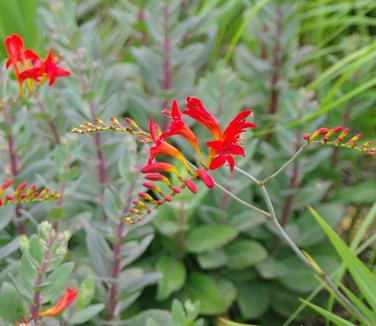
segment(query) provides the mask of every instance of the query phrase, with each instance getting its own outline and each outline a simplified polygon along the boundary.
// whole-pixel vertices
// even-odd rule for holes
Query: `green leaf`
[[[67,281],[72,273],[74,266],[74,262],[69,262],[63,264],[56,269],[46,278],[46,282],[51,283],[51,285],[46,288],[42,290],[42,297],[44,298],[43,302],[55,301],[60,295],[65,286]]]
[[[0,250],[0,260],[2,260],[10,255],[19,248],[20,243],[19,242],[19,237],[17,237],[15,238],[7,244],[1,247]]]
[[[242,283],[237,286],[238,292],[238,296],[237,300],[242,316],[246,319],[256,319],[260,317],[268,308],[270,301],[270,296],[267,287],[262,282],[258,281],[259,282],[246,283]]]
[[[134,326],[143,326],[147,325],[148,321],[152,320],[158,324],[156,325],[163,326],[173,326],[173,324],[171,316],[169,312],[163,310],[153,309],[149,309],[151,310],[146,310],[141,313],[135,317],[134,317],[130,319],[126,320],[125,325]]]
[[[213,315],[222,313],[226,311],[227,307],[220,288],[215,280],[211,277],[207,275],[197,272],[193,272],[189,277],[184,288],[184,296],[194,301],[200,301],[201,305],[200,313],[204,314]]]
[[[24,315],[23,305],[22,303],[22,299],[12,285],[6,282],[5,281],[2,285],[0,293],[0,317],[9,322],[13,324],[18,320],[19,320],[19,316]]]
[[[318,306],[308,301],[301,299],[299,300],[304,303],[311,308],[324,317],[338,326],[354,326],[356,325],[352,323]]]
[[[285,275],[280,278],[280,282],[288,288],[298,292],[305,293],[303,292],[313,291],[318,285],[317,279],[314,276],[312,270],[302,263],[300,259],[292,255],[290,255],[283,259],[283,264],[289,268],[289,272]],[[328,273],[332,271],[338,266],[338,262],[335,257],[322,255],[314,255],[314,258],[317,262],[320,267]]]
[[[201,254],[200,253],[197,257],[198,262],[201,268],[205,269],[209,269],[218,268],[226,264],[227,260],[227,256],[224,250],[221,249]]]
[[[90,320],[95,316],[99,314],[105,307],[105,305],[103,304],[94,304],[96,305],[91,305],[73,314],[73,316],[68,321],[72,324],[82,324]]]
[[[80,287],[77,299],[77,309],[79,310],[86,306],[93,299],[95,292],[95,285],[94,280],[92,275],[87,275],[81,284]]]
[[[255,241],[247,240],[236,240],[227,246],[225,249],[228,259],[227,266],[231,269],[240,269],[254,265],[264,260],[269,256],[265,248],[259,243]]]
[[[323,229],[326,234],[333,245],[346,266],[357,285],[366,299],[369,303],[372,309],[376,311],[376,277],[355,254],[353,254],[346,244],[331,228],[325,221],[313,208],[309,207],[309,209],[313,216]]]
[[[163,300],[167,298],[174,292],[180,289],[184,284],[186,277],[186,271],[185,267],[183,263],[170,256],[162,256],[158,261],[156,267],[157,271],[162,272],[162,277],[158,281],[157,300]]]
[[[374,325],[376,325],[376,312],[370,310],[366,304],[362,302],[360,298],[355,294],[347,288],[345,286],[341,285],[341,289],[344,293],[356,307],[363,315],[369,322],[369,324]]]
[[[269,259],[260,263],[256,265],[256,268],[264,280],[265,279],[269,279],[280,278],[288,274],[289,273],[289,269],[281,262],[275,259],[269,257]]]
[[[186,247],[189,252],[197,253],[201,253],[213,250],[220,248],[232,240],[237,236],[237,231],[233,227],[226,225],[219,224],[217,225],[202,225],[194,228],[187,234],[186,241]]]

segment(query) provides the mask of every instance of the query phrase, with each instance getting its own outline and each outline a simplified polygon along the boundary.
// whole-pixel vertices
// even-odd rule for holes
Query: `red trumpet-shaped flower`
[[[228,162],[231,171],[233,171],[235,162],[233,156],[234,155],[239,155],[243,156],[245,155],[243,147],[239,145],[241,138],[241,133],[245,132],[247,128],[255,128],[256,126],[250,122],[246,122],[247,118],[252,115],[252,110],[245,110],[237,115],[229,124],[222,135],[219,140],[210,141],[206,144],[211,148],[210,156],[213,157],[210,164],[209,168],[212,170],[216,169]]]
[[[186,102],[187,109],[182,112],[182,113],[191,117],[201,124],[208,128],[213,135],[213,137],[218,141],[221,137],[221,129],[215,119],[205,108],[201,101],[197,98],[191,97],[187,97]]]
[[[163,140],[160,134],[157,138],[156,133],[160,133],[160,129],[158,125],[154,123],[151,117],[149,125],[150,133],[151,137],[155,144],[155,146],[151,147],[150,152],[149,160],[148,164],[152,163],[156,156],[163,154],[179,159],[184,165],[188,172],[189,170],[189,166],[185,158],[181,152],[177,148]]]
[[[165,140],[170,136],[175,135],[179,135],[185,138],[194,148],[196,152],[199,157],[200,161],[202,161],[202,157],[199,146],[197,138],[193,132],[185,123],[182,118],[182,115],[179,110],[178,104],[175,99],[172,103],[172,108],[169,112],[166,108],[163,112],[168,114],[172,120],[167,129],[167,131],[165,131],[161,134],[161,138]]]
[[[30,69],[23,71],[20,75],[21,81],[30,78],[38,82],[45,79],[49,78],[49,85],[54,85],[56,78],[61,77],[72,75],[70,71],[58,66],[59,58],[58,56],[54,56],[51,48],[45,61],[41,62],[41,64]]]
[[[21,97],[25,96],[22,88],[24,80],[31,79],[39,83],[43,82],[47,79],[49,79],[49,85],[54,85],[56,78],[70,75],[71,72],[58,66],[59,58],[58,56],[54,56],[52,49],[50,49],[47,58],[43,60],[33,51],[30,49],[25,49],[23,40],[18,34],[13,34],[5,39],[5,47],[8,55],[8,59],[6,63],[6,68],[8,68],[12,65],[19,84]],[[27,81],[29,91],[32,92],[33,88],[33,81]]]
[[[66,309],[74,300],[78,294],[78,290],[73,289],[68,287],[62,297],[60,297],[60,298],[54,306],[47,310],[40,312],[39,311],[39,316],[44,317],[52,317],[56,316]]]
[[[8,59],[6,62],[6,68],[8,69],[12,64],[14,72],[18,81],[21,95],[23,96],[23,91],[22,87],[23,79],[20,77],[21,71],[25,70],[30,68],[29,59],[32,65],[36,64],[40,59],[36,53],[30,49],[25,50],[24,43],[23,39],[17,34],[13,34],[10,36],[5,38],[5,47],[8,55]],[[20,68],[19,63],[22,63]]]

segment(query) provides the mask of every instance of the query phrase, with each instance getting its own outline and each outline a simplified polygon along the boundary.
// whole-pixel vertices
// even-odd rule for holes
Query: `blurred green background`
[[[72,282],[80,282],[89,274],[96,281],[92,304],[104,303],[104,308],[85,325],[103,325],[111,312],[108,299],[113,261],[112,246],[120,240],[122,270],[118,278],[119,304],[112,317],[112,321],[131,318],[130,326],[146,325],[147,316],[153,316],[162,324],[174,298],[201,302],[200,312],[208,326],[221,314],[237,321],[281,326],[300,305],[298,298],[305,298],[319,286],[311,273],[278,238],[275,229],[256,213],[248,211],[219,190],[209,191],[202,186],[198,195],[184,193],[170,205],[163,207],[140,225],[126,227],[125,238],[117,236],[118,222],[129,202],[142,188],[142,175],[137,171],[147,161],[147,148],[130,137],[111,132],[100,134],[108,183],[98,181],[96,148],[92,136],[71,134],[70,129],[97,116],[106,121],[111,117],[132,117],[145,129],[150,116],[162,124],[161,109],[176,98],[183,107],[185,96],[199,97],[208,109],[224,126],[242,109],[252,108],[257,129],[245,138],[246,157],[238,160],[239,166],[261,178],[268,177],[303,144],[303,133],[322,127],[348,126],[352,134],[361,133],[367,139],[375,141],[376,113],[376,2],[372,0],[314,0],[308,1],[278,0],[181,0],[177,1],[107,0],[1,0],[0,5],[0,39],[16,31],[24,38],[26,46],[35,49],[44,57],[50,47],[63,54],[63,64],[73,71],[72,76],[58,82],[54,90],[42,86],[40,97],[48,112],[42,115],[35,102],[26,103],[17,114],[16,137],[20,158],[20,180],[35,180],[52,189],[64,189],[63,203],[49,203],[28,209],[27,233],[35,233],[35,224],[46,218],[72,232],[69,259],[75,263]],[[270,192],[282,224],[298,246],[310,253],[328,273],[338,267],[339,259],[328,244],[323,233],[305,208],[311,204],[349,244],[376,197],[375,159],[356,151],[313,145],[298,160],[270,184]],[[257,188],[238,174],[222,169],[213,173],[215,179],[241,198],[260,207],[265,207]],[[305,308],[284,325],[321,325],[321,319]],[[5,260],[0,263],[0,282],[7,281],[9,271],[16,273],[16,260]],[[9,164],[4,143],[0,141],[0,169],[3,180],[9,175]],[[16,233],[11,224],[2,223],[0,241],[4,246]],[[46,122],[49,118],[57,125],[62,142],[54,144]],[[372,245],[361,255],[364,261],[374,266]],[[329,295],[321,291],[314,300],[324,306]],[[189,154],[191,149],[177,138],[175,142]],[[1,210],[4,220],[10,221],[13,212]],[[201,137],[202,128],[192,127]],[[1,59],[7,58],[2,44]],[[335,305],[334,310],[340,315],[343,311]]]

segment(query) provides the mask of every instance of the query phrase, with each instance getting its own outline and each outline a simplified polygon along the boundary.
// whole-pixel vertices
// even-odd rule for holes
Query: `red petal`
[[[214,170],[224,165],[226,161],[226,157],[223,155],[218,155],[220,156],[216,156],[211,162],[209,168],[210,170]]]
[[[235,164],[235,162],[232,156],[231,155],[228,155],[227,154],[226,159],[229,164],[231,173],[233,171]]]

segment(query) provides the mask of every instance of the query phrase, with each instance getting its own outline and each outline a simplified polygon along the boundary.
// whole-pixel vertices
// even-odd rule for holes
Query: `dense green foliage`
[[[216,319],[220,315],[240,323],[275,325],[320,324],[323,319],[299,300],[308,298],[312,307],[322,307],[346,320],[351,319],[348,310],[334,302],[335,295],[321,290],[320,282],[279,237],[276,228],[260,214],[249,210],[218,189],[209,190],[201,183],[197,194],[185,192],[138,224],[130,225],[119,222],[142,187],[143,177],[138,171],[147,162],[148,148],[130,135],[114,132],[79,135],[71,132],[72,128],[98,117],[107,122],[113,117],[130,117],[146,130],[150,116],[163,125],[161,110],[176,98],[183,107],[185,96],[198,96],[211,113],[225,126],[239,111],[250,107],[254,112],[255,130],[245,134],[246,157],[238,160],[236,165],[260,179],[270,176],[304,144],[303,134],[324,127],[343,125],[375,142],[376,114],[376,4],[374,0],[251,1],[233,0],[172,0],[168,1],[146,0],[20,0],[0,2],[0,40],[15,31],[24,37],[26,46],[36,49],[45,56],[50,46],[63,55],[62,61],[72,72],[72,76],[60,80],[51,88],[43,84],[36,96],[12,106],[12,96],[18,92],[17,84],[1,64],[0,77],[0,102],[11,106],[14,122],[10,125],[0,117],[0,183],[13,175],[8,154],[7,136],[12,133],[15,137],[19,170],[14,182],[36,182],[63,195],[61,200],[22,205],[22,215],[16,219],[14,206],[0,207],[0,303],[0,323],[8,326],[28,314],[26,303],[32,302],[33,278],[32,263],[43,249],[38,236],[38,224],[47,219],[59,232],[69,231],[71,235],[64,261],[59,260],[43,287],[55,283],[54,288],[44,295],[44,304],[55,302],[67,285],[81,289],[75,307],[63,313],[68,324],[106,325],[106,320],[129,320],[121,325],[145,326],[231,325]],[[291,165],[268,184],[268,189],[281,224],[297,245],[308,253],[337,282],[344,278],[344,291],[363,291],[346,260],[335,252],[343,243],[327,234],[330,225],[350,247],[352,260],[355,252],[367,266],[371,280],[375,273],[375,249],[372,229],[376,216],[375,209],[367,215],[376,199],[375,158],[360,152],[312,143]],[[212,173],[215,180],[241,199],[267,210],[258,187],[239,173],[223,168]],[[31,249],[17,236],[16,220],[25,226]],[[327,221],[324,230],[307,209],[309,204]],[[175,143],[187,153],[193,150],[177,137]],[[200,136],[206,131],[192,123],[191,128]],[[121,272],[114,277],[114,263],[118,260]],[[110,298],[115,285],[118,293],[117,301]],[[57,130],[57,137],[51,132],[51,121]],[[347,277],[341,259],[353,277]],[[5,63],[6,55],[1,47],[1,60]],[[329,245],[326,233],[335,246]]]

